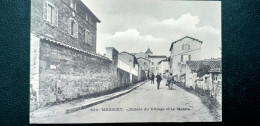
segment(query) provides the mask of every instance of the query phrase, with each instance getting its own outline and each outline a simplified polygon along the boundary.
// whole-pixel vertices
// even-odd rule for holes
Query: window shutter
[[[87,44],[87,29],[85,29],[85,41]]]
[[[75,22],[75,33],[76,31],[75,37],[78,38],[78,23]]]
[[[75,1],[74,6],[75,6],[74,9],[76,12],[77,5]]]
[[[181,62],[183,62],[183,55],[181,55]]]
[[[59,27],[58,26],[58,9],[56,7],[55,12],[55,18],[54,16],[55,22],[55,26]]]
[[[68,33],[71,34],[71,19],[69,19],[68,24]]]
[[[70,0],[70,7],[73,8],[73,2],[74,1]]]
[[[88,14],[86,12],[86,19],[88,22]]]
[[[43,15],[43,19],[46,20],[47,20],[47,1],[44,1],[44,6]]]
[[[191,59],[191,55],[189,55],[189,62]]]

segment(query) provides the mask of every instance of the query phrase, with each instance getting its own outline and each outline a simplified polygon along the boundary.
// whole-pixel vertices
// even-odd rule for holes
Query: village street
[[[213,116],[211,116],[208,109],[203,105],[198,97],[190,93],[175,85],[173,90],[168,90],[168,87],[165,86],[165,80],[163,80],[159,90],[158,91],[155,84],[150,84],[150,80],[141,86],[131,92],[127,94],[111,100],[102,103],[89,108],[78,111],[70,114],[64,115],[48,118],[41,118],[35,122],[54,123],[60,123],[58,122],[67,123],[72,123],[111,122],[154,122],[158,121],[163,122],[175,122],[198,121],[213,121]],[[178,110],[178,108],[182,108],[185,110]],[[151,110],[155,107],[156,109]],[[169,108],[169,110],[166,109]]]

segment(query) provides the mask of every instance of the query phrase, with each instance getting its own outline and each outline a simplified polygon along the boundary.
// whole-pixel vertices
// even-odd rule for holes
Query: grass
[[[218,101],[212,97],[210,97],[209,92],[201,90],[195,90],[188,88],[184,86],[180,83],[176,83],[176,85],[182,88],[188,92],[189,92],[199,97],[204,105],[208,108],[211,114],[212,115],[213,115],[214,120],[219,121],[221,118],[221,113],[219,113],[219,111],[221,108],[220,102],[219,104]]]

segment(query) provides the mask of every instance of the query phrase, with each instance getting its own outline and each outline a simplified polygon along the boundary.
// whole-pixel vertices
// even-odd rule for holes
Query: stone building
[[[112,59],[96,54],[96,35],[97,25],[100,21],[88,8],[82,1],[78,0],[31,0],[31,29],[30,52],[30,85],[31,95],[36,98],[30,102],[30,110],[33,110],[39,107],[56,102],[67,101],[103,92],[109,91],[121,86],[117,79],[117,52],[114,51]]]
[[[87,51],[96,52],[96,37],[97,23],[100,23],[100,21],[88,8],[81,0],[32,0],[31,3],[31,33],[39,37],[44,37],[52,39],[74,47],[82,50]]]
[[[202,41],[199,40],[188,36],[187,36],[173,42],[172,43],[169,51],[171,51],[170,56],[170,72],[174,74],[172,75],[177,75],[177,78],[184,72],[182,68],[186,67],[186,61],[197,61],[201,60],[201,47]]]

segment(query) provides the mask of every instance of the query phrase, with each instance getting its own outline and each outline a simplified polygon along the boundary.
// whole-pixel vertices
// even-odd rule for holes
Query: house
[[[161,64],[160,64],[162,60],[167,60],[167,57],[164,55],[149,55],[148,57],[151,62],[150,63],[150,73],[159,74],[163,74],[163,68]]]
[[[31,33],[39,38],[44,39],[49,39],[55,41],[60,42],[69,46],[71,46],[84,51],[90,51],[96,54],[96,39],[97,23],[100,23],[100,21],[89,9],[81,0],[32,0],[31,3]]]
[[[118,60],[119,62],[118,67],[130,73],[130,83],[134,83],[140,80],[141,78],[141,74],[140,76],[141,71],[141,67],[139,67],[139,64],[137,59],[134,54],[132,54],[124,51],[118,54]]]
[[[202,41],[199,40],[188,36],[186,36],[173,42],[172,43],[169,51],[171,51],[170,58],[170,72],[174,74],[172,75],[177,75],[177,80],[180,81],[181,81],[181,77],[180,79],[181,74],[185,73],[186,72],[182,71],[186,66],[186,61],[200,61],[201,59],[201,47]]]
[[[138,68],[138,62],[136,57],[134,57],[136,56],[132,54],[124,51],[120,53],[119,52],[118,57],[124,61],[132,67],[137,68]]]
[[[30,87],[35,93],[37,107],[56,102],[64,101],[68,99],[78,98],[80,96],[90,95],[94,93],[98,93],[115,88],[117,80],[112,78],[116,78],[116,66],[113,65],[111,60],[101,55],[96,54],[96,43],[97,23],[101,22],[81,0],[31,0],[31,21],[30,28],[31,26],[30,47]],[[97,80],[97,77],[104,78],[101,80]],[[60,94],[56,93],[60,91]]]
[[[161,64],[161,69],[160,73],[165,74],[168,70],[169,72],[169,60],[167,59],[163,59],[165,60],[161,60],[159,63],[160,66]]]
[[[149,75],[150,63],[151,62],[148,58],[149,55],[146,53],[141,52],[139,53],[134,53],[135,57],[136,57],[139,64],[139,65],[142,69],[143,70],[145,71],[146,77],[150,77],[147,75]]]
[[[181,74],[182,82],[184,79],[184,83],[183,83],[185,87],[194,89],[199,88],[203,88],[203,90],[209,90],[213,79],[214,79],[214,82],[220,80],[221,68],[221,61],[219,60],[203,60],[199,61],[187,61],[186,64],[185,70],[182,70],[186,72]],[[208,81],[209,83],[206,85],[196,85],[195,81],[204,76],[204,81]]]

